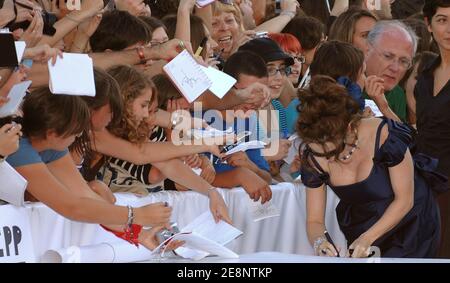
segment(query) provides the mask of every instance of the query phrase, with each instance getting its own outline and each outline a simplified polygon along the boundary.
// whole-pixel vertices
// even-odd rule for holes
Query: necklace
[[[351,148],[348,154],[342,157],[341,158],[342,161],[346,161],[351,158],[351,157],[357,148],[358,147],[358,143],[359,141],[357,135],[356,138],[353,144],[345,144],[351,146]]]

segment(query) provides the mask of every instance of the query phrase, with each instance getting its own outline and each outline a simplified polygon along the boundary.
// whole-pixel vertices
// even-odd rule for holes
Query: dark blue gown
[[[342,186],[334,186],[330,184],[328,174],[323,170],[315,159],[311,150],[307,146],[304,152],[306,159],[311,161],[315,169],[302,170],[302,180],[306,187],[317,188],[326,183],[341,200],[336,208],[337,219],[341,230],[350,244],[362,234],[371,228],[382,216],[394,198],[394,194],[391,183],[388,169],[397,165],[403,161],[407,149],[412,145],[411,130],[406,125],[384,118],[377,131],[375,150],[373,159],[374,165],[367,179],[353,184]],[[434,257],[438,249],[440,233],[440,220],[438,207],[432,190],[439,191],[446,190],[446,177],[434,171],[438,161],[421,154],[413,155],[415,167],[414,189],[414,206],[394,228],[371,244],[380,248],[382,257],[410,257],[419,258]],[[381,129],[387,123],[389,134],[384,144],[380,146],[380,137]]]

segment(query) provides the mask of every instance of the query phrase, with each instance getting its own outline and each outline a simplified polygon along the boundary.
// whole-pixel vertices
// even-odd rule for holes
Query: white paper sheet
[[[212,67],[208,67],[208,68],[205,67],[200,65],[201,68],[205,73],[208,77],[212,83],[211,87],[209,89],[211,92],[219,98],[222,99],[225,95],[236,83],[236,79],[225,73]]]
[[[190,104],[208,89],[211,87],[212,83],[207,76],[200,66],[190,54],[186,49],[167,64],[162,68],[178,89],[188,101]]]
[[[280,216],[280,212],[278,208],[274,206],[274,204],[270,201],[263,204],[259,201],[256,202],[251,199],[249,199],[249,209],[253,219],[255,222],[260,221],[264,219]]]
[[[78,247],[79,246],[72,246],[68,248],[56,250],[48,250],[41,259],[41,262],[50,263],[122,263],[137,262],[149,260],[155,257],[150,250],[141,245],[137,249],[137,247],[125,241],[119,241],[121,242],[107,243],[103,243]]]
[[[0,107],[0,117],[5,117],[16,114],[22,102],[22,101],[26,94],[27,89],[28,89],[32,82],[33,81],[24,81],[13,86],[10,91],[8,95],[9,100],[7,103]]]
[[[17,56],[17,61],[20,63],[22,60],[24,52],[26,48],[26,44],[25,41],[15,41],[15,45]]]
[[[210,4],[215,1],[217,0],[197,0],[196,2],[196,6],[200,8],[202,8]]]
[[[51,63],[51,60],[48,61],[48,66],[50,77],[49,87],[52,93],[57,94],[89,96],[95,96],[95,85],[93,71],[93,60],[86,54],[63,53],[63,57],[62,59],[58,57],[54,67]]]
[[[289,149],[287,157],[283,159],[287,164],[291,164],[294,160],[296,155],[300,154],[299,153],[299,147],[301,142],[300,139],[297,134],[294,134],[290,136],[288,140],[292,142],[292,143]]]
[[[12,167],[5,161],[0,163],[0,179],[2,183],[0,187],[0,199],[5,201],[16,206],[24,206],[24,193],[27,186],[27,181]]]
[[[192,137],[199,139],[206,138],[221,137],[234,134],[233,133],[233,131],[232,127],[231,127],[224,131],[222,131],[212,127],[211,127],[207,129],[192,129],[188,130],[187,134]]]
[[[182,257],[190,259],[199,260],[211,254],[229,258],[237,258],[238,255],[224,246],[242,234],[243,232],[223,221],[216,223],[210,211],[208,210],[182,229],[181,232],[171,237],[154,249],[152,254],[164,253],[164,246],[168,243],[173,240],[185,241],[185,245],[175,250]]]
[[[196,253],[190,252],[191,256],[196,256],[191,259],[197,260],[203,258],[209,254],[216,255],[220,257],[229,258],[238,258],[239,256],[235,253],[229,249],[221,245],[216,242],[201,236],[193,233],[189,234],[181,233],[174,236],[172,240],[184,241],[185,243],[184,248],[188,249],[192,249],[195,251],[201,251]],[[179,252],[178,248],[176,251],[180,256],[182,252],[183,253],[183,249]],[[188,254],[183,254],[183,258],[184,257],[189,255]]]
[[[372,111],[375,115],[375,117],[380,117],[384,116],[374,101],[369,99],[365,99],[365,105],[366,107],[370,107]]]
[[[199,235],[207,238],[213,241],[222,245],[226,245],[227,244],[243,233],[236,228],[222,220],[218,223],[216,223],[210,211],[209,210],[199,216],[193,221],[182,229],[181,228],[181,232],[192,232]]]
[[[244,152],[248,150],[255,149],[261,149],[265,147],[266,145],[266,143],[261,141],[254,140],[252,141],[241,143],[235,147],[225,153],[225,155],[230,155],[237,152],[242,151]]]

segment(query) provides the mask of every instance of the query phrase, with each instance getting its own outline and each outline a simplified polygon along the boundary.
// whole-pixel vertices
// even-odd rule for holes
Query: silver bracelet
[[[132,225],[134,220],[134,214],[133,207],[129,205],[127,205],[128,211],[127,228],[131,228]]]
[[[323,242],[327,241],[326,237],[323,235],[318,237],[314,240],[313,244],[313,248],[317,255],[318,253],[319,255],[319,251],[318,250],[320,246]]]

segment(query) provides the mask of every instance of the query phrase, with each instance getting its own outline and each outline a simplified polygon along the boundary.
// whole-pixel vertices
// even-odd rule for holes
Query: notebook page
[[[222,99],[225,95],[236,83],[236,79],[223,72],[212,67],[207,68],[203,66],[200,66],[201,68],[206,74],[211,81],[213,85],[208,89],[219,98]]]
[[[12,167],[5,161],[0,163],[0,180],[2,180],[2,184],[0,187],[0,199],[4,200],[11,204],[18,206],[24,206],[24,193],[27,186],[27,181]]]
[[[51,65],[51,60],[48,61],[48,67],[50,76],[50,80],[49,84],[51,92],[57,94],[91,96],[95,96],[95,85],[93,71],[93,63],[91,58],[86,54],[63,53],[63,58],[58,57],[55,65]]]
[[[366,107],[370,107],[372,111],[375,115],[375,117],[382,117],[384,116],[374,101],[369,99],[365,99],[365,105]]]
[[[198,217],[192,222],[183,228],[181,232],[192,232],[205,238],[207,238],[221,245],[225,245],[227,244],[243,233],[236,228],[222,220],[218,223],[215,222],[213,216],[209,210]]]
[[[225,153],[227,156],[235,153],[241,151],[245,152],[245,151],[253,149],[261,149],[265,147],[266,143],[257,140],[253,140],[253,141],[246,142],[238,144],[238,145]]]
[[[25,41],[15,41],[15,45],[17,56],[17,61],[20,63],[22,60],[24,52],[26,48],[26,44]]]
[[[185,50],[182,52],[171,61],[162,68],[178,89],[188,101],[190,104],[196,99],[203,93],[211,87],[212,83],[207,76],[187,50]]]
[[[217,0],[197,0],[196,2],[196,6],[200,8],[202,8],[210,4],[215,1]]]
[[[28,80],[30,81],[25,81],[17,84],[12,87],[8,95],[9,101],[1,107],[0,108],[0,117],[6,117],[12,115],[14,115],[17,111],[23,99],[26,94],[27,89],[28,89],[32,82],[32,81]]]

